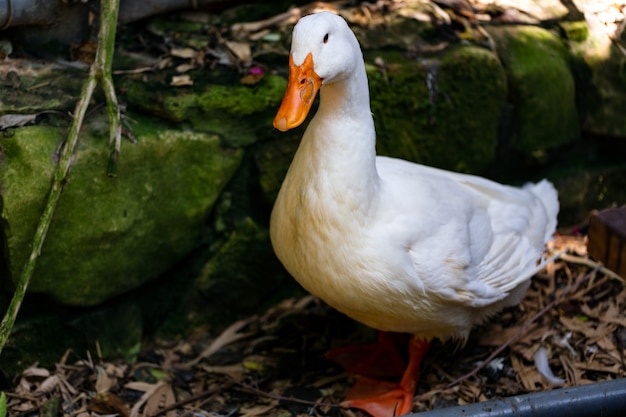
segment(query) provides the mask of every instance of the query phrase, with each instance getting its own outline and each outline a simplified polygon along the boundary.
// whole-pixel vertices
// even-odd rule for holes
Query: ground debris
[[[353,382],[336,365],[323,357],[328,349],[340,345],[364,342],[375,334],[339,314],[310,295],[301,299],[289,299],[263,313],[236,322],[217,335],[203,328],[188,339],[166,345],[146,344],[137,363],[95,361],[89,354],[83,358],[69,350],[52,371],[34,365],[26,369],[14,389],[7,393],[9,416],[36,415],[56,406],[67,416],[114,414],[124,417],[157,416],[175,417],[185,415],[206,416],[213,415],[253,417],[262,415],[283,416],[310,414],[351,417],[362,413],[337,406]],[[624,377],[626,370],[624,362],[626,289],[623,282],[601,273],[586,256],[584,239],[579,237],[559,237],[551,246],[551,251],[569,250],[569,259],[581,259],[585,262],[555,261],[536,277],[520,307],[508,309],[488,323],[476,329],[465,347],[460,348],[454,343],[434,343],[424,362],[422,376],[416,395],[414,412],[549,389],[557,385],[572,386]],[[498,347],[503,348],[496,358],[487,359]]]

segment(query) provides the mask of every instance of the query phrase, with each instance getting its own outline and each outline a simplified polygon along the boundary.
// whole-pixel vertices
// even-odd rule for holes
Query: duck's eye
[[[329,38],[329,34],[328,33],[326,34],[325,35],[323,39],[323,43],[325,44],[327,43]]]

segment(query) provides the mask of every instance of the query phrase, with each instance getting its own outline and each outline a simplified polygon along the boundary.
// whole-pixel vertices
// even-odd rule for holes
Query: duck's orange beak
[[[310,52],[300,66],[294,65],[292,53],[290,54],[289,63],[290,72],[288,81],[288,85],[281,104],[273,123],[274,127],[283,132],[296,127],[303,123],[309,112],[316,95],[322,83],[322,79],[315,73],[312,54]]]

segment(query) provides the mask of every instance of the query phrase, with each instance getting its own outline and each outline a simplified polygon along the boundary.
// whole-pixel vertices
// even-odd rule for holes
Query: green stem
[[[103,82],[111,126],[111,139],[116,140],[114,135],[121,131],[119,119],[119,109],[116,98],[111,104],[111,97],[115,98],[112,79],[111,65],[114,48],[119,0],[102,0],[100,26],[98,39],[99,45],[95,60],[90,69],[89,76],[82,89],[80,99],[76,106],[74,117],[70,126],[65,144],[61,151],[59,163],[53,177],[49,194],[33,239],[32,250],[16,285],[15,291],[0,326],[0,354],[9,337],[32,276],[50,224],[71,168],[73,152],[77,143],[81,126],[95,87],[99,81]],[[112,120],[117,113],[116,122]]]
[[[120,110],[115,91],[112,75],[112,69],[113,55],[115,43],[115,36],[119,5],[119,0],[103,0],[101,14],[101,30],[99,34],[101,45],[96,56],[96,62],[101,70],[100,78],[106,100],[108,117],[109,117],[110,141],[112,148],[109,164],[108,172],[109,176],[115,176],[117,168],[117,159],[121,145],[121,133]]]

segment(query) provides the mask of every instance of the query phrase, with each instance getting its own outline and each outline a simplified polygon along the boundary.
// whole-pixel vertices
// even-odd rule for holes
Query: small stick
[[[225,390],[231,387],[236,381],[230,381],[223,385],[207,390],[194,395],[163,408],[159,410],[155,413],[150,415],[150,417],[155,417],[166,413],[193,402],[209,396],[214,394],[222,390]]]
[[[344,408],[339,404],[329,403],[316,401],[312,401],[300,399],[292,397],[287,397],[274,394],[271,394],[240,382],[232,381],[236,384],[240,386],[239,390],[245,391],[251,393],[263,396],[269,398],[281,401],[289,401],[301,404],[309,405],[314,406],[327,406],[337,408]]]
[[[607,268],[601,264],[592,260],[592,259],[566,254],[562,254],[560,257],[561,260],[579,265],[583,265],[592,268],[598,268],[598,272],[599,272],[613,279],[615,279],[623,283],[625,282],[624,278]]]
[[[72,156],[77,143],[80,129],[91,98],[98,81],[103,82],[109,113],[109,118],[111,125],[111,137],[116,147],[118,141],[117,136],[119,129],[119,116],[116,125],[113,116],[116,110],[120,111],[116,101],[111,103],[112,86],[111,69],[110,69],[114,47],[119,0],[101,0],[101,6],[100,31],[98,37],[98,48],[95,61],[91,66],[88,78],[83,87],[68,133],[66,142],[61,151],[57,168],[54,174],[48,197],[33,238],[31,253],[18,280],[13,296],[0,325],[0,355],[8,339],[14,324],[31,279],[46,236],[64,186],[67,181],[72,165]]]

